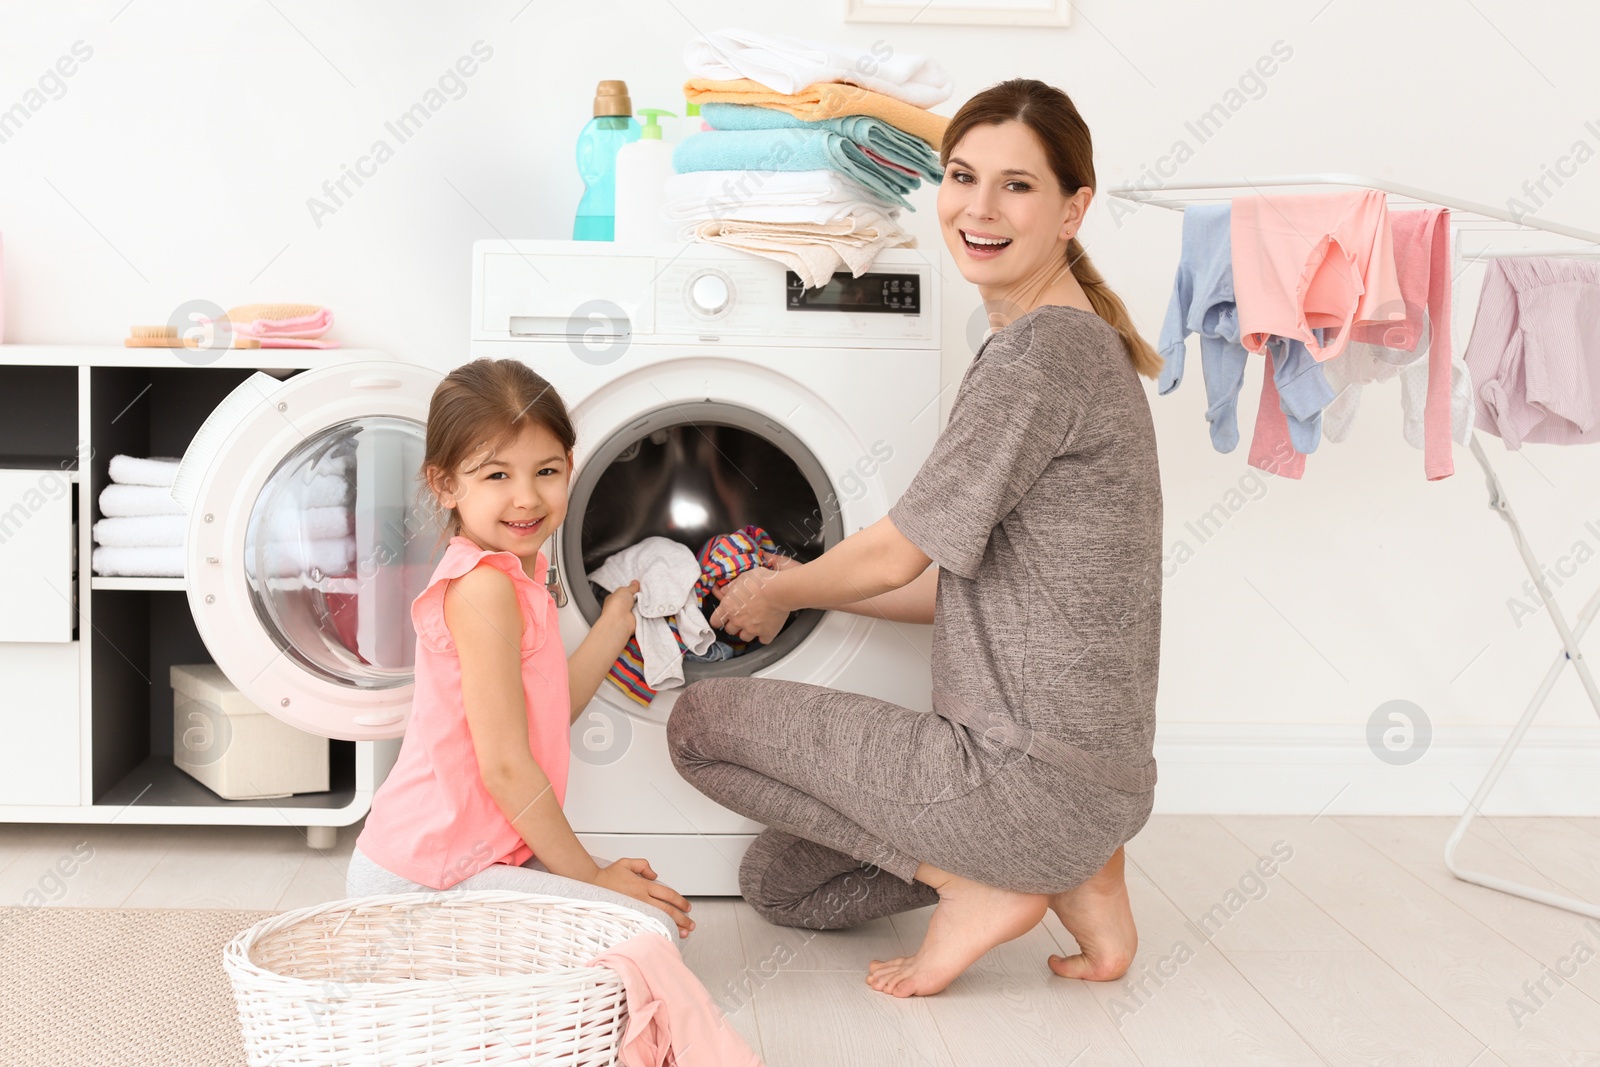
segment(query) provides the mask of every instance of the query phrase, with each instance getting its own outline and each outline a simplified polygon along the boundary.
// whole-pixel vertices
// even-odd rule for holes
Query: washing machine
[[[940,429],[939,274],[919,250],[886,250],[859,279],[841,271],[821,288],[808,289],[779,263],[706,244],[634,245],[596,242],[484,241],[474,245],[472,355],[521,359],[552,383],[570,408],[577,436],[567,518],[551,540],[566,603],[560,609],[563,638],[570,651],[587,633],[605,594],[586,577],[610,555],[650,535],[668,536],[696,550],[713,534],[759,524],[786,553],[808,560],[886,515],[928,455]],[[664,729],[680,689],[665,689],[641,707],[608,680],[574,726],[566,812],[578,836],[597,856],[646,856],[664,881],[687,893],[735,894],[739,859],[761,826],[707,799],[676,772],[667,750]],[[774,641],[730,660],[685,664],[685,680],[734,675],[791,679],[872,695],[920,710],[930,710],[930,626],[877,621],[842,611],[797,612]]]
[[[926,458],[940,429],[939,275],[918,250],[886,250],[859,279],[842,272],[821,288],[806,288],[777,262],[701,244],[643,245],[558,241],[484,241],[473,245],[471,355],[522,359],[552,384],[570,408],[577,434],[567,519],[546,544],[564,644],[570,652],[587,634],[605,594],[587,578],[609,555],[649,535],[668,536],[696,550],[713,534],[759,524],[787,554],[808,560],[885,515]],[[428,402],[442,372],[409,364],[362,361],[276,379],[257,373],[213,412],[186,453],[174,494],[189,508],[187,594],[200,636],[222,671],[257,705],[305,731],[368,742],[401,737],[409,714],[415,637],[408,605],[425,584],[444,546],[419,476]],[[566,813],[581,842],[598,857],[645,856],[665,882],[690,895],[737,894],[737,864],[761,826],[707,799],[679,776],[666,749],[665,726],[679,690],[664,689],[645,707],[606,681],[574,725]],[[930,627],[810,609],[794,614],[774,641],[722,662],[685,663],[685,679],[750,675],[812,682],[930,710]]]

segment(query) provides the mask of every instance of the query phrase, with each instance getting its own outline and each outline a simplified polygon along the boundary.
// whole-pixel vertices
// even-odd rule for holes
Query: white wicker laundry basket
[[[250,1067],[305,1065],[367,1065],[373,1067],[431,1067],[442,1064],[515,1064],[527,1067],[609,1067],[615,1063],[627,1016],[623,985],[613,970],[583,963],[636,934],[648,932],[671,938],[666,925],[622,906],[527,893],[449,890],[346,898],[273,916],[241,932],[224,948],[223,963],[233,987]]]

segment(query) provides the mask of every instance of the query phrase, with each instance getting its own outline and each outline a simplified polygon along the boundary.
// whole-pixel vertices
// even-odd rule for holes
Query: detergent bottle
[[[633,242],[669,242],[675,240],[674,228],[662,217],[662,200],[667,181],[673,174],[673,148],[664,141],[658,120],[660,116],[677,117],[662,109],[644,108],[637,112],[645,120],[639,140],[623,145],[617,153],[615,183],[615,240]]]
[[[631,99],[624,80],[601,80],[598,85],[594,102],[593,117],[580,134],[577,145],[577,165],[586,186],[575,217],[573,236],[574,240],[612,240],[614,233],[614,183],[617,152],[625,144],[639,139],[642,129],[632,117]]]

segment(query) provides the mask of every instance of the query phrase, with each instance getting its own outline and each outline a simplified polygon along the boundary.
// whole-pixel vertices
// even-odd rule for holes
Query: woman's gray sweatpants
[[[755,910],[774,924],[831,930],[937,902],[935,890],[913,879],[920,862],[993,886],[1029,893],[1060,893],[1088,879],[1146,823],[1154,793],[1130,794],[1090,782],[969,731],[939,715],[907,709],[883,700],[804,683],[764,678],[717,678],[693,682],[678,696],[667,725],[668,744],[677,770],[709,798],[768,827],[746,853],[739,872],[741,893]]]
[[[668,935],[676,939],[675,927],[667,913],[651,905],[600,886],[560,876],[550,872],[537,858],[531,858],[519,867],[501,863],[493,864],[444,890],[437,890],[405,878],[379,865],[357,848],[352,853],[347,873],[346,893],[348,897],[411,892],[432,893],[462,890],[500,890],[541,894],[617,904],[639,912],[660,923]]]

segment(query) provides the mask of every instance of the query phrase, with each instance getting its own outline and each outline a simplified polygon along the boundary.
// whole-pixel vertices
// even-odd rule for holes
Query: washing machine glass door
[[[257,706],[303,730],[329,737],[363,741],[402,735],[409,714],[415,641],[409,610],[444,550],[439,524],[420,481],[427,403],[440,376],[424,368],[388,363],[359,363],[296,375],[283,382],[259,374],[244,382],[218,407],[186,452],[174,496],[191,495],[186,586],[199,633],[223,673]]]

